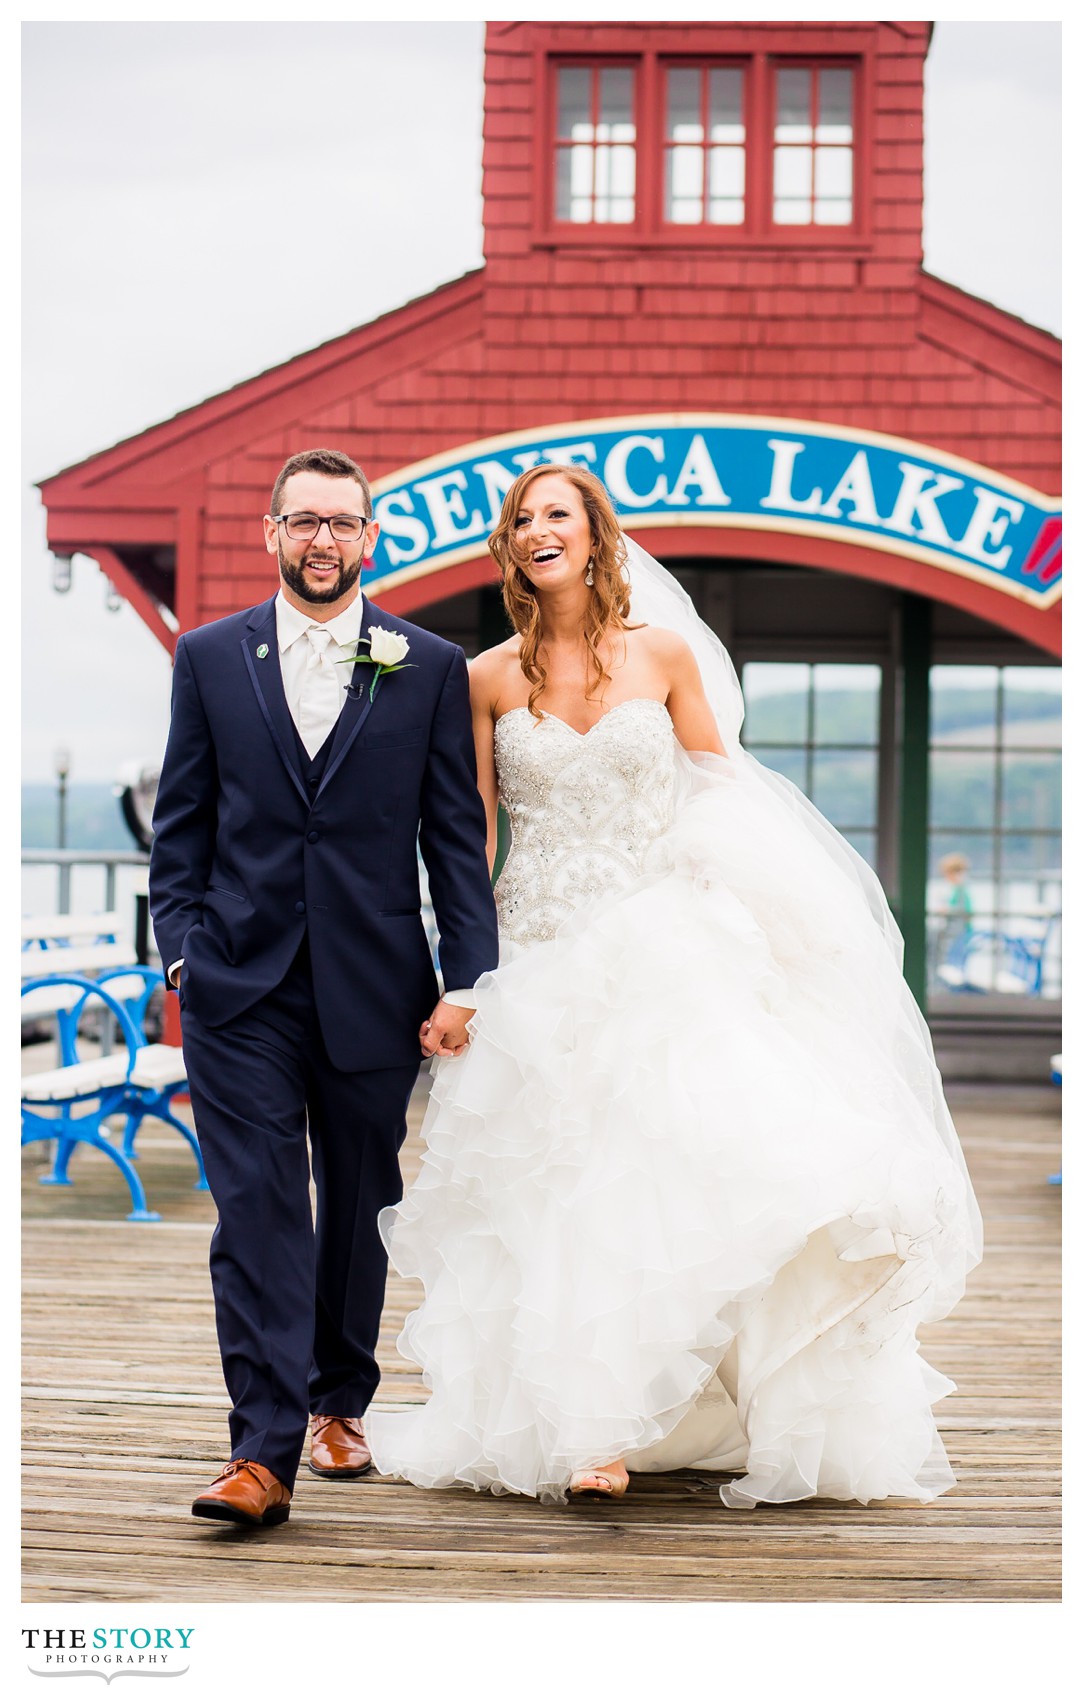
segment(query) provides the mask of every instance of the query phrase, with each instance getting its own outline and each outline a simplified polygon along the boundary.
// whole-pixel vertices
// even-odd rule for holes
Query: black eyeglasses
[[[268,516],[276,523],[283,525],[287,536],[292,540],[305,541],[316,539],[322,527],[326,524],[333,539],[341,541],[358,541],[362,536],[370,517],[347,514],[338,514],[325,519],[311,512],[297,512],[287,514]]]

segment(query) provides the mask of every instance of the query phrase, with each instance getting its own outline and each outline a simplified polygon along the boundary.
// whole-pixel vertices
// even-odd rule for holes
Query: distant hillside
[[[818,692],[815,698],[815,731],[818,742],[844,743],[877,741],[877,712],[875,694],[867,690],[841,689]],[[995,716],[988,689],[957,689],[936,692],[933,736],[955,743],[991,743]],[[781,692],[752,700],[748,705],[743,741],[754,744],[804,742],[806,697],[800,692]],[[1038,726],[1048,726],[1048,744],[1058,748],[1060,741],[1061,700],[1058,692],[1014,690],[1006,703],[1005,725],[1015,727],[1025,722],[1030,730],[1027,742],[1038,742]]]
[[[119,800],[108,783],[77,783],[70,786],[67,800],[68,848],[83,850],[133,850],[138,848],[122,817]],[[55,784],[27,784],[22,787],[22,848],[55,849],[57,841],[57,794]]]

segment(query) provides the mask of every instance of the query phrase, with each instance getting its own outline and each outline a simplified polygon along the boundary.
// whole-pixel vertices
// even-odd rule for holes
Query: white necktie
[[[310,626],[305,633],[311,647],[301,681],[298,711],[297,729],[310,758],[315,756],[336,723],[344,698],[343,687],[348,681],[342,677],[344,670],[337,667],[327,653],[333,635],[323,626]]]

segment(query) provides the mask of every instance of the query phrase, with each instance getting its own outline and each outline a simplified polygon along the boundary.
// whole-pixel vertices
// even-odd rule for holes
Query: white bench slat
[[[126,1049],[108,1056],[22,1077],[21,1100],[28,1103],[62,1103],[123,1083],[128,1074],[128,1054]],[[152,1045],[139,1049],[131,1075],[132,1084],[140,1088],[161,1091],[171,1085],[181,1088],[187,1080],[180,1047]]]
[[[141,1088],[160,1091],[171,1085],[179,1088],[186,1083],[187,1079],[181,1048],[162,1044],[154,1044],[140,1048],[131,1075],[132,1084]]]
[[[126,1078],[128,1067],[127,1050],[102,1058],[94,1059],[24,1077],[21,1083],[22,1102],[66,1102],[122,1083]]]
[[[101,1001],[86,993],[83,987],[62,983],[54,986],[45,985],[25,994],[21,999],[20,1012],[21,1020],[36,1019],[72,1009],[85,994],[88,998],[88,1010],[107,1008]],[[140,996],[146,987],[141,976],[133,975],[109,980],[104,989],[120,1003]]]
[[[95,975],[106,969],[135,966],[134,948],[126,943],[104,943],[84,946],[58,946],[43,950],[31,950],[20,952],[21,979],[26,980],[52,974],[70,973]]]
[[[73,914],[41,914],[21,917],[21,938],[24,943],[36,942],[45,944],[58,940],[96,941],[102,937],[113,937],[126,930],[118,911],[97,914],[85,913]]]

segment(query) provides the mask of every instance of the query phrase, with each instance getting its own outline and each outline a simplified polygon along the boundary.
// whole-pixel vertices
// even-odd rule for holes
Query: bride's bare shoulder
[[[511,677],[519,672],[520,639],[516,634],[502,643],[481,652],[469,662],[469,668],[472,696],[494,704],[500,695],[502,688]]]
[[[674,631],[646,624],[632,629],[627,633],[628,642],[636,647],[640,653],[664,665],[681,669],[694,662],[693,654],[686,640]]]
[[[471,675],[483,679],[501,676],[519,666],[520,640],[516,633],[501,643],[480,652],[468,662]]]

